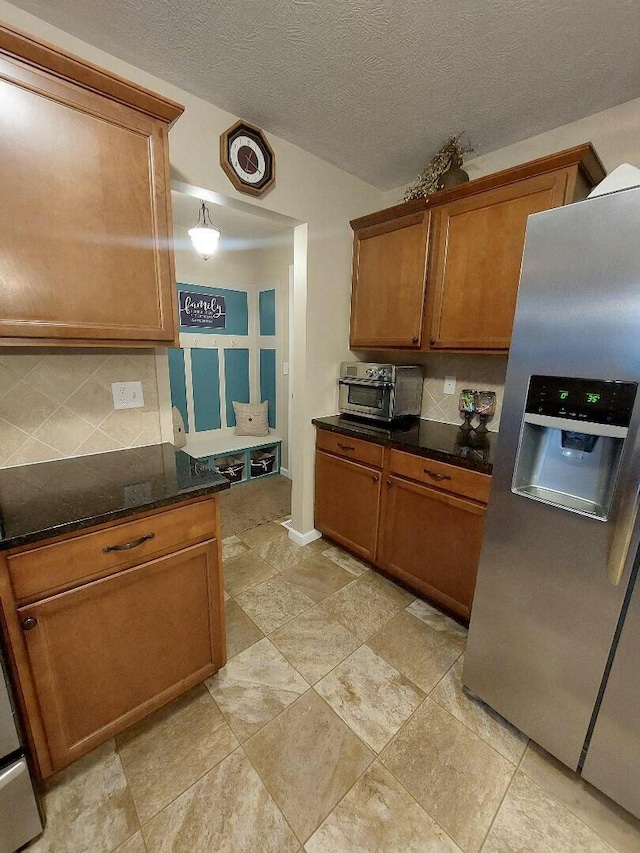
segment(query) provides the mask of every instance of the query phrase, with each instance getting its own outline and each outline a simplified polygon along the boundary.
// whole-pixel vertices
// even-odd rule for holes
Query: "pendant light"
[[[194,250],[203,260],[207,260],[216,252],[221,234],[220,230],[213,224],[206,203],[202,200],[197,225],[187,231]]]

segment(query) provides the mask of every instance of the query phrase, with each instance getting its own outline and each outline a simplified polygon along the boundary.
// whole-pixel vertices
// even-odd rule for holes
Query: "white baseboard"
[[[280,474],[285,477],[291,479],[289,471],[287,468],[281,467],[280,470]]]
[[[314,529],[304,534],[300,533],[291,527],[291,521],[281,523],[283,526],[288,529],[288,537],[296,544],[303,546],[307,545],[320,538],[322,534],[318,530]]]

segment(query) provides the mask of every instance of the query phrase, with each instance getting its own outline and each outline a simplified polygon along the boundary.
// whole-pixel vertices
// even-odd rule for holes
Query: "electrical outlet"
[[[449,395],[455,394],[456,388],[456,376],[446,376],[444,382],[443,389],[443,393]]]
[[[140,408],[144,406],[144,401],[142,387],[142,383],[138,381],[129,382],[113,383],[111,386],[114,405],[114,409]]]
[[[284,362],[283,365],[283,375],[285,375],[285,376],[289,374],[289,364],[288,362]]]

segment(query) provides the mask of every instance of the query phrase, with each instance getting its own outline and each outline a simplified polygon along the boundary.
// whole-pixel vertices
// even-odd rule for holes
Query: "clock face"
[[[220,136],[220,164],[237,190],[254,195],[260,195],[275,182],[275,163],[273,151],[261,130],[243,121],[239,121]]]
[[[246,135],[242,134],[235,137],[231,143],[229,151],[229,160],[234,170],[240,179],[249,184],[256,185],[264,178],[266,171],[266,158],[262,149],[254,139]]]

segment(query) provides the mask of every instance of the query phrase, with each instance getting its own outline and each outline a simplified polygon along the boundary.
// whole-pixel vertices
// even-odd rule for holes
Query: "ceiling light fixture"
[[[220,230],[215,226],[211,219],[206,203],[202,200],[197,225],[187,231],[194,250],[203,260],[207,260],[216,252],[221,234]]]

